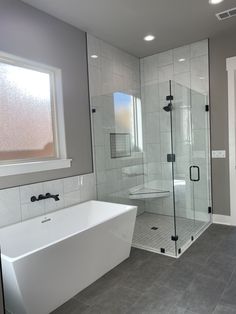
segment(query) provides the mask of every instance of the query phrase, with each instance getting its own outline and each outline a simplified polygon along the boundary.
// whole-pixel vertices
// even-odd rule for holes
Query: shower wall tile
[[[161,67],[166,65],[173,64],[173,50],[168,50],[168,51],[160,53],[154,56],[157,56],[158,63],[158,67]]]
[[[159,91],[158,84],[156,83],[151,83],[153,84],[145,85],[143,86],[142,91],[142,100],[145,104],[145,112],[153,112],[157,111],[157,108],[159,108]]]
[[[155,54],[154,56],[152,56],[144,58],[143,65],[143,74],[144,82],[146,83],[151,82],[155,82],[158,80],[158,76],[157,65],[158,67],[157,58]]]
[[[154,112],[152,113],[147,113],[146,116],[146,133],[145,135],[146,143],[160,143],[160,116],[159,112]]]
[[[208,88],[209,90],[208,81],[208,56],[206,55],[204,56],[202,56],[194,58],[191,59],[191,86],[194,86],[194,90],[198,92],[203,94],[208,95]]]
[[[204,56],[208,55],[208,44],[207,40],[203,40],[198,42],[190,44],[191,50],[191,58],[197,57],[199,56],[206,55]]]
[[[187,86],[185,87],[190,88],[191,86],[191,78],[190,71],[188,72],[176,74],[174,76],[174,81],[179,84],[183,86]]]
[[[113,92],[121,92],[138,97],[141,97],[140,78],[140,73],[144,76],[143,68],[138,59],[88,34],[88,51],[89,53],[88,58],[90,59],[90,53],[95,50],[98,57],[96,60],[98,66],[94,65],[94,61],[90,60],[89,64],[89,80],[91,92],[90,94],[91,100],[91,107],[96,108],[96,114],[92,115],[93,121],[93,138],[94,156],[96,175],[96,186],[99,200],[110,201],[131,204],[138,203],[129,199],[129,189],[138,185],[143,184],[144,180],[143,157],[143,152],[132,152],[131,157],[115,158],[111,158],[110,145],[110,133],[124,132],[117,127],[114,106]],[[149,71],[145,71],[146,81],[151,82],[157,79],[156,69],[157,67],[157,60],[151,58],[147,60],[147,65]],[[101,83],[94,81],[94,71],[96,72],[95,76],[98,76],[96,69],[99,69]],[[144,202],[139,202],[139,212],[143,212]],[[155,66],[153,73],[154,77],[150,71]],[[148,102],[152,105],[152,99]],[[146,93],[148,98],[150,93]],[[151,106],[149,111],[152,112]],[[90,189],[91,193],[93,189]]]
[[[185,72],[189,72],[190,70],[190,46],[182,46],[184,47],[177,48],[173,50],[174,58],[174,74],[184,73]]]
[[[142,100],[144,127],[144,154],[145,184],[149,184],[150,181],[155,182],[160,188],[172,191],[172,170],[171,163],[166,162],[166,155],[171,152],[170,116],[167,112],[163,111],[163,107],[167,105],[166,96],[170,94],[169,87],[169,80],[172,80],[172,92],[176,100],[174,117],[173,122],[173,129],[175,137],[174,149],[176,153],[176,158],[175,171],[176,179],[184,183],[178,187],[177,214],[183,217],[192,215],[190,201],[188,197],[192,193],[184,193],[190,186],[188,179],[189,175],[188,171],[190,159],[189,143],[194,141],[193,152],[194,161],[201,163],[206,162],[206,156],[204,152],[206,150],[207,140],[202,136],[206,129],[205,112],[205,106],[208,101],[208,40],[202,41],[157,54],[140,60]],[[145,210],[164,214],[173,214],[173,199],[172,197],[161,200],[146,203]],[[191,139],[189,126],[190,114],[192,112],[192,118],[194,133]],[[153,167],[154,163],[159,163],[161,171],[156,175],[157,164]],[[199,93],[203,94],[207,97],[203,97]],[[156,117],[158,112],[158,119],[153,118]]]
[[[174,68],[173,64],[169,64],[171,65],[164,66],[159,68],[158,73],[158,81],[159,83],[164,82],[166,82],[170,80],[173,80],[174,76]]]

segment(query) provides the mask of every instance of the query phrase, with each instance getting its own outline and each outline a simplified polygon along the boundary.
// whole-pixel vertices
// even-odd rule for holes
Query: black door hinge
[[[178,241],[178,236],[177,235],[175,236],[171,236],[171,240],[174,241]]]
[[[171,95],[167,95],[169,96],[166,96],[166,100],[169,101],[171,101],[175,98]]]
[[[94,108],[92,108],[92,113],[96,113],[96,109]]]
[[[166,249],[162,248],[160,250],[161,253],[165,254],[165,250]]]
[[[167,162],[175,162],[176,158],[175,159],[175,154],[167,154]]]
[[[208,212],[209,214],[212,213],[212,207],[208,207]]]
[[[205,111],[208,112],[209,112],[209,105],[205,105]]]
[[[178,254],[181,254],[181,248],[178,249]]]

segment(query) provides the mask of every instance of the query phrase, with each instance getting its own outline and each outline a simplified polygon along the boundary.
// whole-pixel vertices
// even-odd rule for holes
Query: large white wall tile
[[[190,71],[190,46],[182,46],[184,47],[177,48],[173,50],[174,58],[174,73],[176,74]]]
[[[69,192],[64,195],[65,208],[66,207],[71,206],[77,204],[81,202],[81,197],[80,192],[81,194],[80,190],[76,190],[76,191]]]
[[[7,225],[16,223],[21,221],[21,212],[20,195],[19,188],[17,187],[15,188],[8,189],[2,190],[0,190],[0,217],[1,217],[0,221],[0,225],[1,227]]]
[[[46,199],[45,202],[45,211],[46,213],[54,211],[60,209],[64,208],[64,197],[63,180],[56,180],[52,181],[44,182],[43,185],[44,194],[49,193],[55,195],[59,194],[59,201],[55,201],[54,199]]]
[[[38,197],[39,194],[43,194],[43,183],[35,183],[37,184],[33,184],[22,186],[18,189],[20,189],[20,195],[21,203],[24,204],[31,203],[31,197],[34,196]]]
[[[80,190],[80,177],[78,176],[74,176],[72,177],[68,177],[63,179],[64,191],[65,194],[68,193]]]
[[[148,57],[147,57],[143,59],[144,65],[143,72],[144,70],[144,82],[154,82],[158,80],[158,70],[157,72],[158,67],[157,63],[157,59],[156,55]]]
[[[208,40],[206,39],[192,44],[191,45],[191,58],[192,58],[204,55],[208,55]]]
[[[173,64],[165,66],[159,68],[158,73],[158,79],[159,83],[164,82],[168,82],[169,80],[173,80],[174,76],[174,69]]]
[[[34,196],[38,197],[40,194],[44,194],[43,185],[43,183],[36,183],[38,184],[33,184],[20,187],[20,196],[21,206],[22,216],[22,220],[24,220],[38,216],[43,215],[45,211],[45,202],[44,200],[33,202],[31,202],[31,197]]]
[[[43,200],[41,201],[40,201],[32,203],[27,203],[21,204],[22,220],[26,220],[31,218],[39,216],[44,215],[45,211],[45,207],[44,205],[45,201]]]
[[[171,50],[157,54],[158,63],[158,67],[161,67],[166,65],[173,64],[173,50]]]
[[[95,199],[97,198],[96,191],[96,185],[95,178],[94,174],[90,174],[85,176],[80,176],[81,183],[80,181],[81,187],[81,202],[87,201],[90,200]]]

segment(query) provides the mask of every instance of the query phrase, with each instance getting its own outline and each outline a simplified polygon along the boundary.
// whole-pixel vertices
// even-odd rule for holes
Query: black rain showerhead
[[[163,107],[163,109],[167,112],[173,111],[172,110],[172,105],[170,102],[168,105]]]

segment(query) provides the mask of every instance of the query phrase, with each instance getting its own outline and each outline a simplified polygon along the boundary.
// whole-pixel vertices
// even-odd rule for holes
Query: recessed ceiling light
[[[186,59],[185,58],[181,58],[177,61],[181,62],[185,62]]]
[[[204,80],[206,78],[202,76],[199,77],[200,80]]]
[[[98,56],[94,54],[95,55],[91,55],[91,58],[96,59],[98,58]]]
[[[209,3],[212,4],[218,4],[224,1],[225,0],[209,0]]]
[[[145,41],[151,41],[155,39],[155,36],[150,34],[148,36],[147,34],[144,38]]]

